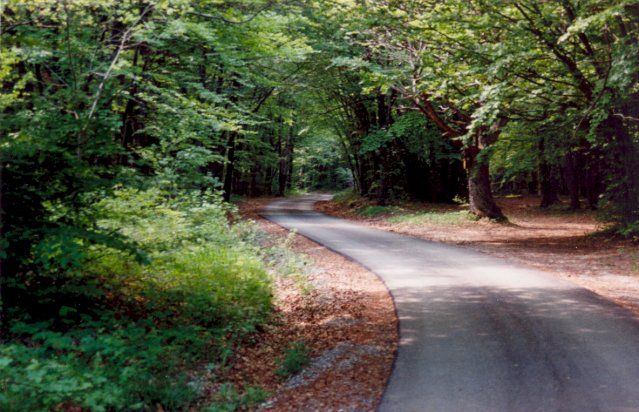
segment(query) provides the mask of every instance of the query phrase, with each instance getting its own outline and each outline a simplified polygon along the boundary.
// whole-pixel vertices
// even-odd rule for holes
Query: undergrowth
[[[94,411],[115,410],[147,410],[161,406],[166,410],[183,410],[204,403],[212,381],[231,356],[234,346],[268,320],[271,313],[271,280],[255,239],[258,235],[252,226],[242,223],[230,225],[226,216],[233,211],[214,194],[182,193],[178,196],[168,196],[157,189],[144,191],[122,189],[94,206],[100,215],[99,228],[127,237],[139,251],[133,253],[97,245],[81,245],[86,249],[80,263],[65,271],[25,273],[9,286],[12,298],[21,303],[11,308],[6,325],[7,334],[0,348],[0,410],[12,411],[84,408]],[[232,410],[254,402],[262,396],[256,388],[250,393],[232,395],[229,389],[219,410]]]

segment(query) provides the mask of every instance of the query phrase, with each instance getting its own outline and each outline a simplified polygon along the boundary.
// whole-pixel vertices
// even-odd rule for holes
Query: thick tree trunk
[[[541,137],[538,142],[539,156],[539,164],[538,168],[539,182],[541,197],[540,208],[546,208],[554,204],[559,203],[559,198],[557,192],[557,185],[552,172],[551,167],[546,159],[545,150],[545,138]]]
[[[506,218],[501,210],[494,200],[492,193],[489,170],[489,157],[481,155],[481,150],[488,147],[497,141],[501,127],[508,121],[504,118],[499,120],[494,126],[487,130],[479,131],[474,139],[474,144],[469,146],[464,149],[464,159],[467,172],[470,209],[471,213],[479,217],[485,217],[497,220],[505,220]]]
[[[503,220],[505,217],[499,207],[494,200],[492,194],[489,171],[489,164],[488,160],[479,158],[480,149],[476,146],[470,146],[465,149],[464,154],[468,176],[468,185],[470,208],[471,213],[479,217],[487,217],[491,219]]]

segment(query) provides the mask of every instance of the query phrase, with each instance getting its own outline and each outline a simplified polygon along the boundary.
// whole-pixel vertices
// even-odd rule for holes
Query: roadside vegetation
[[[267,321],[271,315],[271,278],[254,242],[255,229],[246,224],[229,225],[226,215],[231,212],[218,195],[183,192],[172,198],[155,189],[143,191],[122,189],[94,205],[97,228],[126,238],[132,248],[120,250],[104,245],[63,244],[58,238],[50,238],[41,256],[41,273],[27,273],[4,285],[5,306],[4,343],[0,348],[0,410],[44,410],[65,407],[82,407],[94,410],[121,409],[144,409],[156,403],[174,411],[206,402],[212,378],[225,364],[239,343]],[[64,264],[64,272],[55,266]]]

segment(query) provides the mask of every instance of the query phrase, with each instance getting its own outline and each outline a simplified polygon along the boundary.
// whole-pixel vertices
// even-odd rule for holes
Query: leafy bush
[[[22,291],[28,304],[15,308],[8,326],[9,338],[0,348],[0,410],[42,410],[70,406],[80,406],[93,410],[122,409],[144,409],[157,404],[172,410],[187,408],[200,399],[204,392],[194,383],[202,365],[222,363],[233,345],[268,319],[271,309],[270,278],[251,240],[255,238],[249,225],[230,225],[226,216],[234,211],[215,194],[182,192],[179,196],[168,196],[156,189],[146,190],[118,189],[114,195],[95,204],[94,208],[101,218],[97,225],[100,230],[131,240],[138,253],[112,248],[104,244],[82,245],[82,264],[63,271],[26,274],[12,285],[13,291]],[[135,256],[146,256],[147,263]]]

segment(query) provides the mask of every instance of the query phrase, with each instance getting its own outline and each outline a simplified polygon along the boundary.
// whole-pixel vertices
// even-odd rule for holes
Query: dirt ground
[[[256,335],[255,341],[247,345],[236,355],[228,378],[241,387],[260,386],[273,395],[259,410],[278,411],[318,410],[325,411],[373,411],[379,402],[391,371],[398,340],[397,321],[391,296],[381,281],[374,274],[305,238],[296,235],[291,247],[309,261],[307,287],[300,287],[299,282],[289,277],[276,278],[275,297],[278,320]],[[291,344],[302,340],[311,351],[312,362],[302,373],[285,380],[276,374],[284,353]],[[266,198],[247,200],[239,204],[242,217],[255,220],[262,228],[276,239],[286,239],[288,231],[259,217],[258,212],[271,200]]]
[[[317,208],[321,211],[333,215],[357,220],[366,225],[431,240],[465,246],[549,272],[568,279],[639,313],[639,244],[594,234],[604,228],[592,211],[568,212],[562,204],[549,210],[538,209],[539,198],[532,196],[512,198],[498,198],[498,202],[509,219],[509,223],[498,223],[485,220],[475,221],[466,218],[456,222],[429,221],[394,223],[388,221],[389,216],[366,218],[356,214],[357,208],[331,201],[318,203]],[[464,210],[461,206],[409,203],[401,206],[400,213],[413,213],[421,211],[451,211]]]

